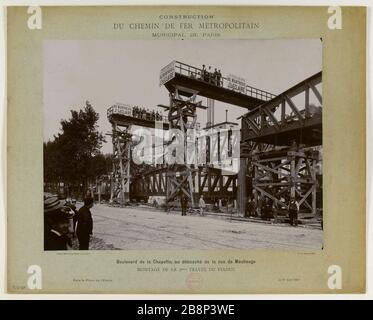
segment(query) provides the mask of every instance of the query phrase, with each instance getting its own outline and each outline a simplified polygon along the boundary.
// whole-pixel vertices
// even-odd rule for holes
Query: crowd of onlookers
[[[212,70],[210,65],[207,70],[205,65],[203,65],[201,71],[197,73],[191,72],[190,75],[191,78],[196,78],[215,85],[218,86],[223,86],[221,70],[220,72],[216,67],[212,73]],[[143,107],[135,106],[132,109],[132,116],[138,118],[146,120],[155,121],[162,121],[163,117],[162,114],[157,111],[151,110]]]
[[[205,64],[204,66],[203,64],[201,72],[196,73],[192,72],[190,73],[191,78],[196,78],[215,85],[217,86],[221,86],[223,85],[222,80],[222,75],[220,69],[218,71],[216,67],[213,73],[210,65],[207,71]]]
[[[161,121],[163,118],[162,114],[161,114],[157,111],[151,110],[144,108],[136,106],[134,106],[132,110],[132,116],[138,118],[146,120],[157,121]]]

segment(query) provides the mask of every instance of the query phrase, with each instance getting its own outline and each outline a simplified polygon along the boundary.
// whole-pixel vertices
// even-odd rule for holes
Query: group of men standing
[[[134,117],[147,120],[157,121],[161,121],[163,117],[162,116],[158,111],[153,111],[155,110],[150,111],[149,109],[141,108],[137,106],[134,106],[132,110],[132,113],[133,117]]]
[[[49,196],[44,198],[44,250],[51,251],[72,249],[73,240],[77,236],[79,244],[79,250],[89,250],[89,244],[93,229],[93,222],[92,215],[90,211],[94,203],[93,198],[89,197],[84,199],[84,205],[78,210],[77,210],[74,202],[69,199],[65,201],[59,200],[57,196]]]
[[[222,86],[222,75],[220,69],[218,71],[217,68],[215,68],[213,73],[211,70],[211,65],[207,71],[205,65],[202,66],[202,71],[201,78],[205,81],[213,84],[217,86]]]
[[[273,201],[267,199],[262,203],[260,203],[261,211],[261,218],[264,220],[269,220],[273,217],[276,224],[278,217],[278,208],[277,204]],[[290,225],[294,226],[298,226],[298,221],[299,205],[293,196],[289,202],[289,204],[286,209],[287,209],[289,216],[289,221]],[[186,216],[188,207],[188,198],[183,193],[180,197],[181,213],[182,216]],[[253,199],[250,199],[248,203],[248,213],[253,216],[256,215],[256,207]],[[202,194],[199,200],[199,211],[201,215],[203,215],[206,207],[206,204]]]
[[[186,216],[187,211],[188,207],[188,196],[187,198],[185,194],[182,194],[180,197],[181,213],[182,216]],[[199,211],[200,215],[204,215],[205,207],[206,209],[206,204],[203,198],[203,195],[201,195],[199,201]]]
[[[261,208],[260,209],[260,217],[264,220],[270,220],[273,218],[275,223],[277,222],[279,209],[277,203],[267,198],[263,199],[265,200],[261,200],[255,203],[254,199],[249,199],[247,211],[249,216],[257,216],[257,207]],[[299,205],[295,198],[291,197],[288,205],[286,208],[288,212],[289,220],[289,224],[293,226],[298,226],[298,221]]]

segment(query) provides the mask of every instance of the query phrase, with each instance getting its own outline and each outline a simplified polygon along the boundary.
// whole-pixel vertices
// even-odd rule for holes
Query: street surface
[[[189,249],[223,249],[284,248],[304,249],[308,248],[321,249],[323,230],[301,227],[293,227],[283,224],[279,225],[242,221],[237,221],[219,217],[193,215],[183,216],[177,211],[169,213],[145,207],[130,207],[122,208],[109,206],[105,204],[96,204],[91,210],[94,222],[92,238],[90,249],[103,249],[146,250]]]

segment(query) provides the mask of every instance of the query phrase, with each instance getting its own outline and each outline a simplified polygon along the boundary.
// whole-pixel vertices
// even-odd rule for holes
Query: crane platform
[[[120,126],[138,126],[150,128],[155,128],[157,121],[159,125],[159,129],[162,125],[163,130],[169,130],[170,124],[168,118],[159,114],[156,115],[150,112],[146,112],[139,114],[134,111],[134,106],[129,105],[127,104],[117,103],[108,108],[107,113],[107,117],[110,123],[115,123]],[[194,128],[199,129],[200,125],[199,123],[196,123]],[[191,126],[191,123],[186,124]]]
[[[161,69],[160,76],[160,86],[164,85],[170,93],[178,89],[179,94],[189,97],[194,94],[215,100],[252,110],[254,108],[274,98],[275,95],[266,91],[255,88],[246,84],[244,79],[231,76],[217,76],[206,70],[200,69],[178,61],[173,61],[165,67]]]

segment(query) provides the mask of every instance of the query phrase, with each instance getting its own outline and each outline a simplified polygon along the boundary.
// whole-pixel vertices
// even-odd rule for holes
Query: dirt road
[[[111,207],[104,205],[96,205],[91,209],[94,221],[94,237],[106,245],[92,247],[92,249],[106,249],[110,248],[135,250],[168,249],[210,249],[275,248],[311,248],[320,249],[322,245],[322,230],[299,227],[293,227],[285,225],[275,225],[241,221],[233,221],[207,216],[202,217],[197,215],[181,216],[179,212],[167,213],[145,208],[128,207],[124,208]]]

